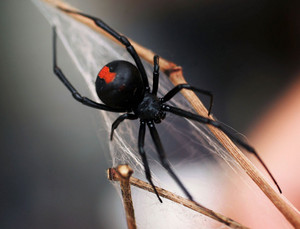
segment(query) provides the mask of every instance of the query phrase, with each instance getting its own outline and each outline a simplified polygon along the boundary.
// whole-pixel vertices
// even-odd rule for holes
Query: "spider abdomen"
[[[102,68],[98,74],[96,81],[96,89],[98,96],[104,104],[116,108],[120,108],[131,109],[137,105],[142,99],[144,94],[144,88],[142,79],[138,70],[134,65],[126,61],[117,60],[109,63]]]

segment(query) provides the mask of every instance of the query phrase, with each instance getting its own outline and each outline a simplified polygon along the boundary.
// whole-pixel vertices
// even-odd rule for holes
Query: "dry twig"
[[[136,225],[134,211],[134,207],[133,207],[131,191],[130,184],[131,174],[132,176],[133,170],[127,165],[119,165],[117,168],[113,169],[108,169],[107,171],[107,175],[109,180],[116,180],[120,181],[120,184],[122,195],[127,222],[128,229],[136,229]]]
[[[130,176],[133,170],[127,165],[120,165],[116,168],[111,168],[107,170],[108,175],[108,179],[115,181],[121,181],[121,187],[123,199],[124,202],[127,219],[134,217],[134,213],[131,213],[130,206],[132,206],[131,197],[131,193],[130,188],[123,184],[125,179],[127,183],[129,177],[129,184],[150,192],[154,193],[152,186],[146,182]],[[157,191],[160,196],[167,199],[191,209],[199,213],[207,216],[215,220],[232,228],[246,229],[246,227],[231,219],[201,205],[193,201],[184,198],[171,192],[161,188],[155,187]],[[126,202],[128,202],[127,198],[131,199],[129,205],[129,210]],[[130,175],[128,176],[128,172]]]

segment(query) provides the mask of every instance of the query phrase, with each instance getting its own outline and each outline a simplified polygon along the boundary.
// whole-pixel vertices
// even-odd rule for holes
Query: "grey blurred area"
[[[97,120],[97,112],[77,103],[54,75],[52,71],[51,27],[31,1],[3,0],[0,3],[0,21],[1,35],[0,50],[1,66],[0,91],[1,111],[0,115],[1,185],[1,203],[0,228],[126,228],[124,214],[114,211],[121,208],[121,202],[116,191],[106,178],[105,169],[110,166],[107,149],[108,133],[102,130]],[[239,1],[235,0],[223,1],[150,1],[68,0],[69,3],[87,13],[100,17],[114,28],[164,57],[183,67],[187,81],[191,84],[213,92],[215,96],[213,114],[220,120],[228,124],[240,132],[246,132],[256,120],[273,101],[277,99],[296,74],[299,61],[300,47],[299,2],[287,1],[253,0]],[[59,62],[67,76],[72,76],[72,81],[82,94],[89,94],[74,65],[60,45]]]

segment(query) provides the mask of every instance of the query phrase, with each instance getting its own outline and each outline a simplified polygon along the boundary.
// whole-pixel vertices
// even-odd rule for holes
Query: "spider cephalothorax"
[[[80,15],[93,20],[96,25],[111,35],[122,44],[124,45],[136,64],[136,66],[126,61],[117,60],[108,64],[101,69],[96,80],[96,90],[99,97],[104,104],[101,104],[80,95],[68,80],[56,63],[56,33],[54,27],[53,40],[53,50],[54,54],[53,63],[54,72],[72,94],[75,99],[83,104],[94,108],[112,112],[125,112],[113,122],[111,132],[111,139],[112,141],[114,131],[120,123],[127,119],[131,120],[140,119],[140,124],[138,140],[138,149],[144,165],[146,177],[149,182],[152,186],[159,200],[161,200],[152,181],[151,174],[144,147],[145,133],[147,124],[162,166],[166,169],[190,200],[194,200],[191,195],[173,171],[168,161],[161,141],[154,123],[159,123],[166,117],[166,112],[170,112],[176,115],[202,123],[211,125],[221,130],[226,134],[234,141],[254,155],[262,164],[269,174],[281,193],[281,191],[277,183],[259,156],[253,148],[226,130],[223,125],[216,121],[166,104],[171,99],[180,91],[184,89],[190,90],[204,94],[210,97],[210,101],[209,114],[212,106],[212,93],[192,86],[187,84],[180,84],[176,86],[160,99],[157,96],[159,81],[159,69],[158,56],[154,56],[153,87],[151,92],[147,76],[143,65],[137,53],[134,48],[125,36],[120,35],[101,20],[92,16],[82,13],[59,8],[68,13]]]
[[[166,112],[162,110],[162,105],[160,100],[157,96],[152,94],[148,92],[146,92],[143,99],[138,105],[136,109],[134,109],[134,112],[140,119],[148,121],[154,121],[155,123],[159,123],[165,118],[166,114]]]

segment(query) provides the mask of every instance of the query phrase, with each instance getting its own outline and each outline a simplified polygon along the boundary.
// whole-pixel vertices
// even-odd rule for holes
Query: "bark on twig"
[[[136,224],[135,220],[134,209],[132,199],[130,183],[131,176],[133,172],[133,170],[127,165],[119,165],[117,168],[113,169],[108,169],[107,172],[109,181],[110,180],[116,180],[120,181],[120,184],[122,195],[126,217],[128,229],[136,229]]]
[[[215,212],[214,211],[203,206],[193,201],[184,198],[171,192],[161,188],[155,187],[159,195],[160,196],[167,199],[191,209],[199,213],[209,217],[221,223],[226,225],[231,228],[242,229],[246,229],[246,227],[235,221],[227,217]],[[128,199],[128,195],[131,193],[126,186],[124,189],[122,182],[124,182],[123,174],[121,177],[120,174],[120,170],[127,170],[132,171],[128,165],[120,165],[116,168],[112,168],[108,169],[108,179],[115,181],[120,181],[125,208],[127,208],[125,204],[124,198]],[[137,187],[144,190],[154,193],[152,186],[146,182],[130,176],[129,180],[129,184]],[[126,192],[125,197],[124,196],[124,192]],[[127,169],[123,169],[124,166]],[[126,214],[127,216],[127,209]]]

